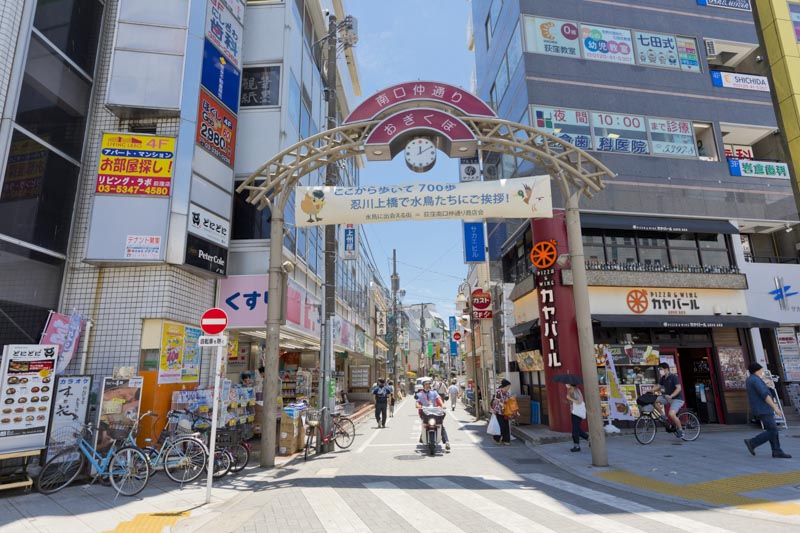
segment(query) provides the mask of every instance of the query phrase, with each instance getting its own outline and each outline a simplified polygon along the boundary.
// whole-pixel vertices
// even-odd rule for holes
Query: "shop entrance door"
[[[720,423],[722,417],[710,348],[681,348],[677,362],[679,366],[686,405],[695,412],[702,423]]]

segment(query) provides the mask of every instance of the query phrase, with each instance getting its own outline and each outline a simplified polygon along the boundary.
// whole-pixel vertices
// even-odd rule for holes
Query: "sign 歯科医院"
[[[204,45],[204,49],[201,79],[201,85],[235,114],[238,113],[241,76],[240,71],[225,58],[224,54],[215,48],[212,42],[206,39]]]
[[[198,237],[190,233],[187,235],[185,259],[185,264],[216,274],[223,275],[227,275],[227,261],[228,251],[227,249]]]
[[[600,151],[646,155],[650,153],[645,116],[599,112],[591,112],[592,130],[594,149]]]
[[[336,187],[322,186],[296,187],[296,226],[301,227],[328,224],[353,223],[368,223],[457,218],[478,219],[494,217],[511,218],[552,218],[552,201],[549,176],[533,176],[495,181],[463,183],[418,183],[388,186]]]
[[[613,28],[584,24],[580,24],[581,43],[583,48],[583,58],[590,60],[628,64],[634,64],[633,42],[630,30],[619,28]]]
[[[787,164],[777,162],[749,160],[730,157],[727,159],[729,167],[729,171],[732,176],[743,176],[767,178],[789,179],[789,172]]]
[[[241,64],[241,47],[243,36],[243,29],[240,18],[231,13],[228,9],[238,2],[236,0],[208,0],[206,24],[206,36],[225,56],[235,67],[240,68]]]
[[[233,167],[235,159],[235,153],[237,118],[201,87],[199,101],[197,129],[195,139],[196,143],[216,158],[228,166]]]
[[[464,262],[468,264],[471,263],[482,263],[486,261],[486,251],[484,229],[484,222],[467,222],[463,222],[464,246]]]
[[[190,233],[224,247],[228,247],[230,236],[230,223],[226,220],[198,205],[191,202],[189,208],[188,231]]]
[[[714,70],[710,71],[712,83],[715,87],[721,87],[755,91],[766,92],[770,92],[769,82],[767,77],[754,75],[731,72],[725,72]]]
[[[95,194],[114,195],[127,195],[161,197],[170,196],[175,148],[175,138],[139,134],[117,133],[103,133],[95,189]]]

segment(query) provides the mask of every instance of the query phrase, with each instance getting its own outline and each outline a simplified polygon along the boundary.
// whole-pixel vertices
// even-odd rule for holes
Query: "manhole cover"
[[[401,460],[419,460],[424,458],[424,456],[420,455],[402,455],[398,456],[395,456],[394,459]]]
[[[521,464],[542,464],[544,460],[537,458],[523,458],[521,459],[515,459],[514,461]]]

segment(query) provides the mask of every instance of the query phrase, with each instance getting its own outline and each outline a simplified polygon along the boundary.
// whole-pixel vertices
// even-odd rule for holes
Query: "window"
[[[509,83],[508,66],[506,57],[504,58],[500,64],[496,78],[495,87],[496,85],[496,102],[498,107],[504,96]]]
[[[669,257],[667,249],[666,235],[659,233],[639,233],[637,237],[639,248],[639,262],[648,267],[656,267],[669,265]]]
[[[605,239],[605,249],[607,260],[612,263],[618,264],[637,263],[637,257],[634,233],[620,232],[619,234],[611,235],[607,235]]]
[[[263,210],[259,211],[256,206],[247,202],[248,191],[234,195],[234,201],[232,239],[270,239],[271,223],[271,211],[268,206]]]
[[[0,233],[61,253],[66,251],[79,172],[79,167],[19,131],[13,131],[3,188],[0,194]]]
[[[301,100],[300,87],[293,73],[290,69],[289,91],[287,107],[291,121],[298,130],[299,132],[301,123],[300,118],[300,114]]]
[[[510,78],[516,69],[523,56],[522,48],[521,25],[518,23],[513,33],[506,53],[509,75]]]
[[[264,67],[244,68],[240,102],[241,107],[266,106],[275,106],[279,105],[280,84],[280,66],[266,66]]]
[[[65,62],[34,35],[30,43],[25,71],[16,118],[16,122],[49,143],[77,160],[81,158],[91,87],[89,80]]]
[[[98,0],[51,0],[47,2],[41,1],[37,3],[34,21],[34,27],[38,30],[52,43],[76,64],[87,74],[91,76],[93,72],[98,45],[98,40],[104,6]]]
[[[584,256],[585,256],[587,262],[596,264],[597,263],[605,263],[605,255],[603,243],[603,233],[596,230],[586,229],[583,233]]]
[[[670,234],[668,240],[670,249],[671,263],[674,266],[688,267],[699,266],[700,262],[695,235],[690,232],[685,234]]]

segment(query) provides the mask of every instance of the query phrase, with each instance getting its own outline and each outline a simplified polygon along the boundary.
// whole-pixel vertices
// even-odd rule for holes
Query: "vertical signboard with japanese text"
[[[481,263],[486,261],[484,226],[484,222],[467,222],[463,222],[464,244],[464,262],[468,264],[473,263]]]
[[[340,256],[344,260],[354,260],[358,258],[358,225],[350,223],[346,223],[341,225]]]
[[[2,364],[0,371],[0,453],[8,453],[41,449],[45,447],[47,430],[50,421],[56,364],[58,356],[58,347],[54,345],[5,345],[3,352]]]
[[[455,316],[449,316],[450,343],[450,356],[455,358],[458,354],[458,342],[461,338],[461,334],[458,328],[456,318]]]
[[[92,380],[92,376],[60,376],[56,378],[55,395],[47,445],[47,456],[45,460],[49,460],[66,447],[75,443],[74,435],[80,432],[82,424],[86,422],[88,411]]]

